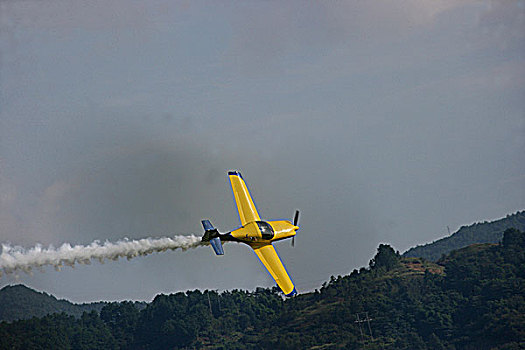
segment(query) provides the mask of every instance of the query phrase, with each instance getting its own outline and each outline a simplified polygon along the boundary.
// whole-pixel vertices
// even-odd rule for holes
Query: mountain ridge
[[[45,292],[39,292],[22,284],[4,286],[0,291],[0,321],[11,321],[36,317],[41,317],[50,314],[63,312],[76,317],[80,317],[84,311],[89,312],[93,310],[99,312],[108,302],[99,302],[76,304],[64,299],[58,299],[54,296]]]
[[[521,231],[525,231],[525,210],[519,211],[513,214],[509,214],[505,217],[498,220],[479,222],[466,226],[462,226],[459,230],[450,235],[426,244],[418,245],[409,249],[403,253],[403,257],[420,257],[432,261],[437,261],[441,258],[443,254],[447,254],[454,250],[477,243],[499,243],[503,237],[503,233],[506,229],[513,228]]]

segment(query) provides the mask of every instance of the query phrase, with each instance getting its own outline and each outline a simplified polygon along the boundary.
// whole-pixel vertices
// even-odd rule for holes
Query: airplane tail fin
[[[217,229],[213,227],[213,226],[209,220],[202,220],[202,224],[204,228],[205,232],[204,235],[201,240],[203,242],[209,242],[211,245],[216,255],[224,255],[224,252],[222,244],[220,239],[220,235]]]

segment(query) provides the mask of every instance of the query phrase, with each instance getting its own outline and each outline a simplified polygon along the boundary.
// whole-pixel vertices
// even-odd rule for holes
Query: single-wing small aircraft
[[[242,227],[228,233],[220,234],[217,229],[213,227],[209,220],[201,220],[206,234],[202,237],[202,242],[209,242],[217,255],[224,255],[224,251],[221,242],[230,241],[245,243],[252,248],[285,295],[290,297],[298,293],[293,283],[272,244],[272,242],[288,238],[292,238],[292,245],[294,245],[294,237],[298,228],[299,211],[295,212],[293,223],[285,220],[279,221],[265,221],[261,220],[258,214],[245,182],[239,171],[229,171],[228,174],[230,180]]]

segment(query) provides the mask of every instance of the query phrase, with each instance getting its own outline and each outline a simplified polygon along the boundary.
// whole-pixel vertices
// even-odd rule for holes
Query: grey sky
[[[290,218],[297,207],[303,212],[295,249],[283,241],[276,246],[300,292],[315,288],[332,275],[344,274],[367,264],[379,243],[390,243],[399,251],[445,236],[447,224],[454,230],[464,224],[502,217],[525,206],[525,1],[389,1],[303,2],[250,1],[246,2],[94,1],[1,1],[0,9],[0,241],[21,245],[75,243],[201,232],[200,220],[207,217],[223,232],[239,226],[226,171],[239,168],[248,183],[261,215],[269,219]],[[229,244],[224,257],[216,258],[210,249],[170,252],[136,259],[40,273],[1,277],[0,286],[18,281],[74,301],[138,299],[149,300],[156,294],[194,288],[227,289],[274,285],[249,247]]]

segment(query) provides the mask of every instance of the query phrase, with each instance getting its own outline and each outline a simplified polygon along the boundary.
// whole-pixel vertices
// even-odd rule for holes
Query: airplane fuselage
[[[294,226],[291,222],[284,220],[279,221],[256,221],[250,222],[239,228],[229,233],[235,240],[250,244],[251,243],[268,243],[292,237],[296,235],[296,231],[300,227]]]

